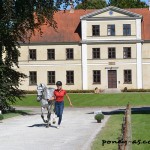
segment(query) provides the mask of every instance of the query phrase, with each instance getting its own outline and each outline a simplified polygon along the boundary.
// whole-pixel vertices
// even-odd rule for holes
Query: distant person
[[[70,106],[73,106],[71,102],[70,98],[66,92],[66,90],[63,90],[62,87],[62,82],[61,81],[57,81],[56,84],[57,88],[54,92],[54,97],[51,99],[50,100],[56,99],[55,100],[55,112],[57,116],[59,119],[58,120],[58,124],[57,128],[59,128],[62,120],[62,116],[64,108],[64,96],[66,95],[67,98],[70,104]]]

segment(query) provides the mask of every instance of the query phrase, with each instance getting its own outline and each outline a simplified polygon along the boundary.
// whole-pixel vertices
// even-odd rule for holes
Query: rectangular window
[[[107,25],[107,35],[111,36],[115,36],[115,25]]]
[[[114,48],[108,48],[108,57],[109,59],[113,59],[116,58],[116,49]]]
[[[130,36],[131,34],[131,25],[129,24],[123,24],[123,35],[126,36]]]
[[[93,83],[96,84],[98,83],[99,85],[101,82],[101,71],[99,70],[93,70]]]
[[[73,50],[72,48],[67,48],[66,51],[66,59],[74,59],[74,55]]]
[[[127,84],[131,84],[132,82],[132,71],[130,70],[124,70],[124,83]]]
[[[100,26],[98,25],[92,25],[92,36],[99,36],[100,34]]]
[[[123,50],[123,57],[124,59],[128,59],[131,58],[131,47],[124,47]]]
[[[55,49],[47,49],[47,59],[50,60],[55,60]]]
[[[74,71],[66,71],[66,84],[74,84]]]
[[[93,50],[92,55],[93,53],[93,59],[100,59],[100,48],[94,48],[91,50]]]
[[[33,71],[29,72],[29,85],[37,85],[37,72],[36,71]]]
[[[36,60],[36,49],[29,49],[29,59],[32,60]]]
[[[53,85],[55,85],[55,71],[48,71],[48,84]]]

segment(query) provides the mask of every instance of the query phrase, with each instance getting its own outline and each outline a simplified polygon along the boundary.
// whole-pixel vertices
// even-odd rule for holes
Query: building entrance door
[[[108,88],[117,88],[117,71],[115,70],[108,70]]]

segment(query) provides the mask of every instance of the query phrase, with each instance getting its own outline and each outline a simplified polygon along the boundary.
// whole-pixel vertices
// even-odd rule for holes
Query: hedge
[[[69,93],[94,93],[94,90],[66,90],[68,94]],[[25,91],[25,94],[37,94],[37,91]]]
[[[150,89],[129,89],[125,88],[121,91],[124,92],[150,92]]]
[[[124,88],[124,89],[120,91],[124,92],[150,92],[150,89],[131,89]],[[68,94],[69,93],[94,93],[94,90],[66,90]],[[35,91],[25,91],[25,94],[37,94],[37,91],[33,90]],[[99,92],[102,93],[103,93],[103,91]]]

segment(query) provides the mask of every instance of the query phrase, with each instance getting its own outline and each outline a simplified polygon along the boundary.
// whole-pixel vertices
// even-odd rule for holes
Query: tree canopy
[[[144,8],[149,6],[144,2],[143,2],[140,0],[109,0],[109,5],[115,6],[121,8]]]
[[[20,55],[20,53],[18,49],[20,45],[20,43],[24,42],[30,39],[31,35],[33,34],[35,30],[38,30],[40,34],[42,34],[41,27],[43,24],[47,24],[55,29],[57,29],[57,24],[54,19],[54,14],[59,10],[63,3],[63,7],[65,10],[69,4],[70,6],[70,3],[79,3],[80,0],[70,1],[72,0],[0,0],[0,110],[3,110],[10,107],[10,104],[15,102],[17,98],[21,98],[24,93],[24,91],[20,89],[19,88],[20,85],[22,80],[28,76],[24,74],[17,71],[17,67],[19,67],[18,62],[18,58]]]
[[[84,1],[76,6],[76,9],[99,9],[103,8],[107,6],[107,4],[105,0],[86,0],[88,1]]]
[[[144,8],[149,6],[144,2],[140,0],[109,0],[107,1],[108,3],[107,2],[106,4],[106,0],[82,0],[82,2],[76,6],[76,9],[99,9],[112,5],[110,6],[115,6],[121,8]]]

